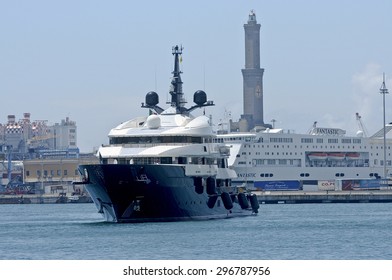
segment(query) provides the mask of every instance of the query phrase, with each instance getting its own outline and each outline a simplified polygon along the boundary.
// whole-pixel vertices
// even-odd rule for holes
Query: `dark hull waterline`
[[[118,164],[96,164],[94,165],[83,165],[79,167],[81,173],[86,175],[84,183],[98,210],[103,216],[106,221],[122,223],[133,222],[157,222],[218,219],[251,215],[257,213],[258,206],[251,207],[242,203],[242,208],[239,202],[238,195],[234,192],[229,193],[229,189],[217,188],[213,194],[208,194],[206,185],[200,194],[200,188],[195,188],[195,177],[186,177],[183,165],[140,165]]]

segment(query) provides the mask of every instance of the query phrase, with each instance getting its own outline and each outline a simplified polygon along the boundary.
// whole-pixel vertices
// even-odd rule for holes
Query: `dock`
[[[44,204],[67,203],[90,203],[92,202],[91,198],[87,195],[80,195],[58,194],[41,194],[43,195],[31,194],[1,194],[0,197],[0,204]]]
[[[277,204],[282,203],[286,204],[305,203],[387,203],[392,202],[392,190],[376,190],[374,191],[318,191],[314,192],[294,191],[257,191],[253,192],[257,195],[260,204]]]
[[[260,204],[290,204],[313,203],[388,203],[392,202],[392,190],[377,190],[373,191],[314,191],[310,192],[300,191],[253,191],[257,196]],[[48,194],[40,195],[30,194],[28,195],[0,195],[0,204],[41,204],[64,203],[91,203],[92,201],[90,197],[86,196],[61,196],[57,194]]]

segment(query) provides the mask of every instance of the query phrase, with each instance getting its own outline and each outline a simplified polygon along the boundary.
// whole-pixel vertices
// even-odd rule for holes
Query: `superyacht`
[[[106,221],[122,223],[129,222],[172,221],[183,220],[224,218],[257,214],[259,206],[256,196],[242,187],[232,186],[232,180],[237,178],[236,172],[228,166],[229,148],[215,140],[216,136],[212,129],[209,118],[204,115],[195,117],[190,113],[195,109],[214,105],[213,101],[208,101],[205,91],[198,90],[194,95],[194,106],[186,109],[182,89],[180,62],[182,47],[176,46],[171,50],[174,57],[174,68],[170,92],[171,97],[170,106],[165,110],[158,106],[159,96],[154,92],[147,93],[145,102],[141,106],[149,110],[149,115],[124,122],[111,130],[109,134],[109,144],[100,147],[97,154],[101,163],[88,165],[79,165],[79,171],[84,179],[81,183],[85,186],[97,208]]]

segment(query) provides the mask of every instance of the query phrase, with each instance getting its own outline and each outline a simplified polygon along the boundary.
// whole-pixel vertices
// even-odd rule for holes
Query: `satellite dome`
[[[148,128],[151,129],[155,129],[159,128],[161,124],[161,120],[159,116],[157,115],[151,115],[147,118],[146,123]]]
[[[205,92],[201,90],[199,90],[194,93],[194,103],[195,103],[200,106],[207,102],[207,96]]]
[[[159,102],[159,97],[157,93],[153,91],[146,93],[146,104],[149,106],[154,106],[158,104]]]

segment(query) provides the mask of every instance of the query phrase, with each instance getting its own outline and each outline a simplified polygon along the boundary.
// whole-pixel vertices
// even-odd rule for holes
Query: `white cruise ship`
[[[230,131],[241,131],[241,133],[220,134],[216,140],[225,144],[229,144],[231,148],[229,162],[229,166],[237,172],[238,178],[234,182],[240,185],[245,184],[256,189],[266,190],[332,190],[379,189],[385,186],[385,181],[379,178],[392,178],[391,152],[392,140],[392,123],[386,125],[387,141],[384,157],[384,128],[370,137],[368,137],[357,113],[361,131],[352,137],[346,136],[346,132],[342,129],[317,127],[316,122],[308,134],[299,134],[274,128],[264,122],[263,100],[265,93],[263,89],[263,80],[264,68],[260,68],[260,31],[261,25],[256,21],[256,13],[252,10],[244,27],[245,37],[245,66],[242,70],[243,82],[243,113],[238,122],[230,121]],[[384,96],[384,124],[385,122],[385,95],[388,91],[385,85],[385,74],[380,91]],[[253,133],[248,131],[258,131]]]
[[[291,133],[282,129],[268,129],[255,133],[231,133],[219,135],[217,141],[230,145],[230,152],[229,165],[237,171],[238,178],[234,183],[239,184],[247,184],[247,187],[266,191],[271,190],[339,190],[380,189],[380,179],[386,172],[386,177],[392,178],[391,150],[392,142],[392,122],[386,125],[386,162],[384,162],[384,128],[370,137],[365,137],[360,130],[356,136],[348,137],[343,129],[317,127],[315,123],[309,134]]]

